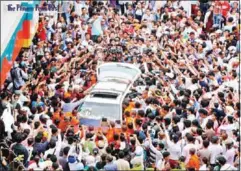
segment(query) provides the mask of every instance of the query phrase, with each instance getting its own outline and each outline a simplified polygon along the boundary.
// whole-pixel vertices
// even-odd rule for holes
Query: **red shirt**
[[[39,23],[38,32],[38,37],[41,41],[45,41],[46,39],[46,31],[44,27],[44,24],[43,23]]]
[[[231,7],[230,6],[229,2],[225,1],[223,2],[216,2],[216,5],[220,7],[221,12],[224,17],[226,18],[229,11]]]
[[[124,32],[125,32],[129,34],[134,34],[134,28],[132,27],[127,28],[127,26],[124,30]]]

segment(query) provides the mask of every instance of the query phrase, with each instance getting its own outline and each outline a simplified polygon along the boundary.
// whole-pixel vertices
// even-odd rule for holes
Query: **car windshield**
[[[120,120],[120,106],[116,104],[109,104],[89,102],[85,102],[78,108],[78,112],[80,112],[80,116],[85,117],[97,119],[106,118],[110,120]]]

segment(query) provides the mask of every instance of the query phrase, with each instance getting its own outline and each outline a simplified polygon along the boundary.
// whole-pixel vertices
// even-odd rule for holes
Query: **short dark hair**
[[[187,128],[191,127],[191,121],[189,120],[184,120],[184,126]]]
[[[203,145],[206,149],[208,147],[210,143],[209,144],[209,140],[205,140],[203,141]]]
[[[23,141],[23,137],[22,133],[18,132],[14,135],[14,136],[17,143],[21,143]]]
[[[194,137],[189,133],[185,135],[187,136],[186,137],[189,142],[193,142],[194,141]]]
[[[63,150],[63,154],[67,156],[69,152],[70,148],[69,146],[65,147]]]
[[[191,148],[190,150],[190,154],[193,155],[194,155],[196,151],[195,148]]]
[[[168,105],[164,105],[162,108],[166,111],[169,111],[170,107]]]
[[[207,128],[210,129],[213,127],[214,123],[211,119],[209,119],[206,125]]]
[[[49,145],[50,148],[54,148],[56,146],[56,142],[54,140],[50,140]]]
[[[107,157],[107,161],[110,162],[112,162],[113,161],[113,157],[109,155]]]
[[[208,114],[207,110],[202,108],[198,110],[198,112],[203,114],[206,115]]]
[[[28,138],[27,142],[29,146],[30,145],[33,144],[34,140],[33,138]]]
[[[55,169],[55,170],[59,168],[59,164],[56,162],[55,161],[52,165],[53,169]]]
[[[170,156],[170,152],[166,151],[161,154],[163,154],[163,158],[167,158],[166,157]]]
[[[118,155],[120,159],[123,159],[125,157],[125,153],[121,150],[122,151],[119,151]]]
[[[57,157],[55,155],[51,155],[50,159],[53,163],[57,162]]]

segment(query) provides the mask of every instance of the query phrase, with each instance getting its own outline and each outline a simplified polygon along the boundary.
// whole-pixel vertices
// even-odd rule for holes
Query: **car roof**
[[[112,81],[114,82],[105,81],[101,81],[103,82],[98,82],[93,88],[91,92],[100,91],[104,91],[119,93],[124,93],[127,89],[129,84],[127,84],[122,82],[118,82]]]

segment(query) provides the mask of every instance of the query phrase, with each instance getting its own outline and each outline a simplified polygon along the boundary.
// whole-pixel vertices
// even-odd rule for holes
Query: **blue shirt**
[[[102,32],[101,24],[102,16],[100,16],[93,22],[92,27],[92,31],[91,29],[92,35],[98,36],[101,35],[103,31]]]
[[[117,165],[113,163],[109,163],[105,165],[104,168],[105,171],[117,171]]]
[[[45,152],[48,145],[48,141],[43,142],[45,143],[35,143],[33,147],[34,150],[38,152],[38,154],[43,153]]]
[[[32,107],[36,107],[40,106],[44,107],[45,106],[43,102],[41,101],[38,103],[35,101],[32,102]]]

